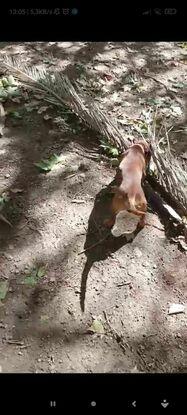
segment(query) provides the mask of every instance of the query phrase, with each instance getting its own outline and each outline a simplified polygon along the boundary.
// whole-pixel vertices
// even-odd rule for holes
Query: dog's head
[[[150,161],[151,157],[151,149],[150,144],[143,140],[139,140],[141,141],[136,141],[132,146],[132,147],[138,145],[142,150],[144,154],[146,163],[148,165]]]

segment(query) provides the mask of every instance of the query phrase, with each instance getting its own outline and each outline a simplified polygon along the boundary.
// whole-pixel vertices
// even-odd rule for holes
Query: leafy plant
[[[0,284],[0,300],[4,300],[8,291],[8,285],[7,281],[1,281]]]
[[[173,87],[178,89],[186,87],[185,88],[187,87],[187,83],[183,82],[177,82],[173,81],[172,85]]]
[[[103,149],[107,155],[111,157],[115,157],[119,155],[119,152],[117,148],[109,143],[105,140],[104,139],[100,141],[100,147],[103,148]]]
[[[17,111],[11,111],[10,110],[9,115],[16,119],[22,119],[23,118],[21,114]]]
[[[0,100],[4,100],[10,97],[10,98],[13,97],[20,95],[20,92],[18,88],[17,84],[12,75],[10,75],[6,78],[7,77],[2,77],[0,80]]]
[[[178,44],[181,48],[186,49],[187,49],[187,42],[183,42]]]
[[[0,211],[4,208],[5,204],[9,201],[10,198],[9,197],[6,193],[2,193],[0,196]]]
[[[82,75],[86,73],[86,71],[85,66],[80,62],[76,62],[78,63],[75,63],[76,70],[81,74],[82,74]]]
[[[58,156],[55,154],[53,154],[49,159],[41,160],[40,162],[36,163],[35,162],[35,166],[39,168],[42,172],[48,172],[52,170],[54,166],[62,161],[62,158]]]
[[[45,276],[46,272],[45,268],[42,265],[41,267],[32,269],[30,273],[26,276],[24,280],[24,284],[31,286],[32,286],[36,285],[43,276]]]
[[[154,105],[158,106],[161,105],[161,100],[160,99],[152,98],[148,98],[147,100],[147,104]]]

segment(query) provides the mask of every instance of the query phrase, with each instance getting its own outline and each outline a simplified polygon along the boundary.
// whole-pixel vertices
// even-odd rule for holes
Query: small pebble
[[[137,258],[140,258],[142,255],[142,253],[140,249],[136,247],[134,250],[134,253]]]
[[[84,179],[86,177],[85,173],[80,173],[79,176],[80,177]]]
[[[150,265],[151,264],[147,261],[145,261],[141,264],[145,267],[149,267]]]

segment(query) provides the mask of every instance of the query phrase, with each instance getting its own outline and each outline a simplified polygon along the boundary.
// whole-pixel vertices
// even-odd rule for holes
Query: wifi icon
[[[161,406],[164,408],[168,407],[169,403],[169,401],[168,403],[166,399],[165,399],[161,402]]]

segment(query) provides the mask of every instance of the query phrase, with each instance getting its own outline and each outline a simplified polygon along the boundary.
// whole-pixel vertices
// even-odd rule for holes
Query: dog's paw
[[[143,229],[145,227],[145,223],[143,222],[139,222],[137,225],[137,229],[138,231]]]

